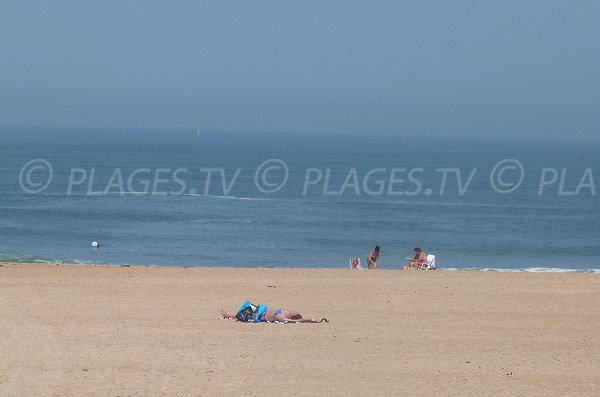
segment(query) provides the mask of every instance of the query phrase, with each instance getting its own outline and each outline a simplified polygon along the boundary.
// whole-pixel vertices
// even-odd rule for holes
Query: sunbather
[[[329,322],[326,318],[322,317],[318,320],[312,319],[305,319],[301,314],[294,310],[286,309],[267,309],[265,313],[261,316],[260,321],[272,322],[289,323],[314,323]],[[237,319],[237,313],[228,312],[221,308],[220,313],[223,319]]]
[[[414,249],[415,254],[414,258],[408,258],[408,265],[403,267],[404,270],[417,269],[419,269],[428,264],[427,257],[427,253],[421,250],[422,249],[418,247]]]

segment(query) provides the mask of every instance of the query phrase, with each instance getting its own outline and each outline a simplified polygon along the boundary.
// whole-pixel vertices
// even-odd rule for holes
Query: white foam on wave
[[[529,268],[525,268],[524,271],[529,272],[553,273],[574,272],[580,272],[585,270],[580,270],[568,268],[557,268],[537,267],[533,267]]]
[[[52,258],[48,258],[33,256],[22,256],[11,254],[4,254],[0,253],[0,262],[5,263],[27,263],[50,264],[62,264],[63,261],[56,259]]]
[[[107,197],[130,196],[147,196],[160,197],[171,196],[192,197],[209,198],[233,200],[260,201],[273,201],[277,199],[269,198],[245,197],[234,196],[191,193],[179,193],[157,192],[89,192],[91,193],[73,194],[66,194],[46,193],[42,196],[55,197]]]
[[[273,199],[267,198],[245,197],[232,196],[218,195],[200,194],[192,193],[184,193],[182,194],[172,194],[175,195],[182,196],[201,197],[232,200],[236,200],[257,201],[272,201],[276,199]]]
[[[499,272],[516,273],[520,272],[537,273],[591,273],[600,274],[600,269],[581,269],[546,267],[529,267],[527,268],[439,268],[439,270],[454,271],[470,271],[493,272]]]
[[[558,206],[530,204],[498,204],[478,202],[471,202],[465,201],[453,202],[431,201],[425,201],[393,200],[383,200],[371,199],[369,200],[357,200],[357,202],[379,204],[391,204],[396,205],[417,206],[452,207],[473,207],[494,208],[505,209],[509,208],[514,209],[557,209]]]

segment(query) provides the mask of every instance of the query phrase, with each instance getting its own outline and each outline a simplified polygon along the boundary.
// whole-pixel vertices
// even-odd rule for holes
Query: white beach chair
[[[435,262],[435,255],[430,255],[427,255],[427,264],[422,265],[420,268],[420,269],[425,270],[434,270],[436,269]]]
[[[349,259],[350,268],[353,269],[357,269],[362,270],[360,259],[360,258],[353,257]]]

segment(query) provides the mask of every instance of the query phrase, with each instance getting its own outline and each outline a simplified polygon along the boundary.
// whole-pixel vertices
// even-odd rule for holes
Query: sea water
[[[94,263],[197,266],[278,267],[347,267],[350,256],[364,258],[375,245],[381,246],[381,268],[400,268],[416,246],[435,255],[438,267],[447,269],[589,271],[600,268],[600,143],[584,142],[364,135],[195,131],[139,131],[104,129],[2,127],[0,131],[0,261],[66,263]],[[99,241],[100,249],[92,249],[91,241]]]

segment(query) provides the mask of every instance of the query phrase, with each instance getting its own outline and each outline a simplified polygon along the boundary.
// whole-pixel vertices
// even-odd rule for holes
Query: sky
[[[596,1],[350,1],[66,1],[0,1],[0,125],[17,125],[234,130],[286,132],[332,132],[488,136],[568,137],[599,140],[600,133],[600,3]]]

